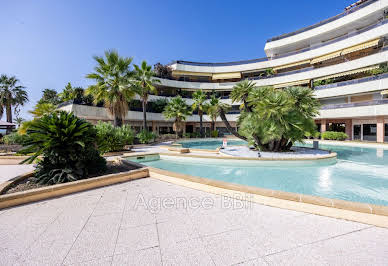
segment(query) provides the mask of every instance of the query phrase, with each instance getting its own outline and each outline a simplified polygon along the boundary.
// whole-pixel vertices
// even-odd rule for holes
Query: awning
[[[311,64],[314,64],[325,61],[341,56],[341,52],[343,51],[338,51],[336,52],[332,52],[334,53],[327,54],[323,56],[318,57],[311,60]]]
[[[193,72],[177,71],[173,71],[172,74],[174,76],[204,76],[211,77],[212,75],[212,73],[197,72]]]
[[[213,80],[226,79],[232,79],[241,78],[241,73],[239,72],[235,72],[231,73],[225,73],[213,74],[212,77]]]
[[[383,90],[382,92],[381,90],[381,95],[388,95],[388,90]]]
[[[305,84],[307,84],[311,81],[309,80],[299,80],[301,81],[297,81],[285,83],[274,85],[274,88],[278,88],[289,87]]]
[[[375,65],[373,66],[367,67],[354,70],[344,72],[331,75],[322,77],[320,78],[314,79],[314,81],[324,80],[327,79],[339,77],[353,74],[365,72],[378,68],[379,68],[379,65]]]
[[[341,55],[345,55],[353,52],[365,49],[372,47],[377,46],[380,40],[381,39],[377,39],[361,44],[348,48],[347,48],[343,50],[342,51]]]
[[[301,61],[294,63],[289,64],[276,67],[273,68],[274,72],[275,71],[282,69],[288,68],[301,65],[308,64],[310,63],[310,60],[303,60],[305,61]]]

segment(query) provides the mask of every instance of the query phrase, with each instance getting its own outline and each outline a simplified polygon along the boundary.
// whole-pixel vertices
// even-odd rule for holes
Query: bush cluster
[[[117,151],[120,151],[124,149],[125,145],[132,145],[134,141],[134,133],[129,125],[124,125],[120,127],[115,127],[111,124],[106,122],[100,122],[95,126],[97,133],[97,142],[98,150],[102,153]]]
[[[140,143],[144,144],[148,144],[155,141],[156,135],[152,132],[145,130],[141,130],[136,136]]]
[[[25,135],[21,135],[16,132],[13,132],[13,133],[6,135],[2,138],[3,143],[6,145],[23,145],[23,144],[27,139],[28,137]]]
[[[322,133],[321,134],[322,139],[331,140],[340,140],[342,141],[347,139],[348,137],[348,135],[342,132],[327,131]]]
[[[34,175],[37,182],[43,184],[53,184],[69,182],[87,178],[102,173],[106,170],[106,160],[101,156],[96,148],[96,130],[93,125],[82,119],[77,118],[74,114],[62,111],[46,115],[39,119],[33,120],[27,131],[27,140],[23,143],[24,147],[21,153],[26,154],[32,154],[25,162],[33,163],[40,155],[44,158],[38,162]]]

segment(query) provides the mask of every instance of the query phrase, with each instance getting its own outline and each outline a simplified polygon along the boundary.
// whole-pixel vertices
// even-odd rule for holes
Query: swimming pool
[[[201,139],[199,140],[190,140],[178,142],[180,145],[181,143],[184,148],[201,149],[215,150],[220,147],[221,147],[223,143],[223,139]],[[228,145],[247,145],[247,142],[246,142],[242,140],[227,140]]]
[[[344,200],[388,206],[388,150],[334,145],[320,145],[320,148],[331,150],[338,153],[338,159],[336,164],[319,163],[308,165],[301,163],[274,165],[275,164],[247,163],[236,161],[209,159],[166,157],[162,156],[160,160],[143,163],[153,167],[185,174],[245,185],[290,192]]]

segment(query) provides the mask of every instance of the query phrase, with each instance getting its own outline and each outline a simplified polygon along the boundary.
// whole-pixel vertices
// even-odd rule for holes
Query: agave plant
[[[21,153],[28,154],[33,154],[22,163],[33,163],[39,156],[43,156],[43,159],[39,161],[35,173],[35,177],[38,183],[49,184],[53,184],[67,182],[87,178],[95,174],[103,172],[106,166],[106,161],[99,154],[96,148],[96,131],[92,125],[84,120],[78,118],[73,114],[62,111],[46,115],[41,118],[34,120],[27,129],[27,139],[24,144],[24,147]]]

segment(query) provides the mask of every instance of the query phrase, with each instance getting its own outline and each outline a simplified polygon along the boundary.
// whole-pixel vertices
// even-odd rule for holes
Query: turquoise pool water
[[[193,140],[178,142],[185,148],[202,149],[215,150],[220,147],[221,147],[223,142],[222,139],[210,139],[206,140]],[[228,145],[245,145],[248,143],[247,142],[240,140],[227,140]]]
[[[338,160],[336,164],[330,165],[326,163],[303,166],[303,163],[283,164],[278,165],[257,163],[246,163],[239,161],[231,161],[211,159],[201,159],[170,157],[164,157],[160,160],[143,163],[149,166],[176,172],[234,183],[271,189],[338,199],[375,204],[388,206],[388,150],[369,148],[352,147],[346,146],[320,145],[320,148],[332,150],[338,153]]]

